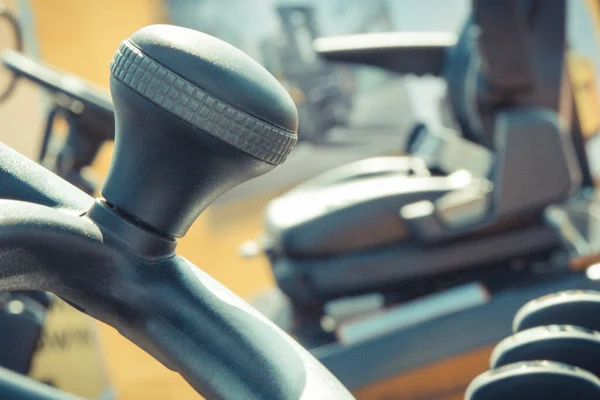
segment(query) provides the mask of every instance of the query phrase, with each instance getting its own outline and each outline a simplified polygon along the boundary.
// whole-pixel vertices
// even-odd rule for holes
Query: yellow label
[[[568,59],[568,68],[571,82],[574,94],[574,99],[583,135],[587,138],[594,136],[600,128],[600,103],[598,97],[598,89],[592,64],[590,60],[583,56],[578,54],[570,53]]]
[[[67,392],[89,399],[110,399],[116,397],[111,394],[110,385],[98,336],[96,322],[91,318],[75,309],[60,299],[56,299],[46,318],[42,335],[34,358],[30,376],[35,379],[49,384]]]

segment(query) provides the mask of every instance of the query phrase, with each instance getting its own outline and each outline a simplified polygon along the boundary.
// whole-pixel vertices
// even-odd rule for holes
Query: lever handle
[[[171,237],[182,237],[196,218],[215,198],[236,185],[267,172],[284,161],[297,140],[297,114],[293,101],[277,81],[261,66],[241,51],[211,36],[185,28],[163,25],[154,25],[139,30],[121,44],[111,64],[110,86],[115,108],[116,131],[115,150],[110,170],[102,192],[108,204],[155,232]]]

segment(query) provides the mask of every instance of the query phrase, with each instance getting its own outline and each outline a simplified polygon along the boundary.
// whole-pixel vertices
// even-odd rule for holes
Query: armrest
[[[457,38],[455,34],[439,32],[409,33],[389,32],[319,38],[314,41],[315,52],[328,61],[333,61],[368,65],[378,67],[402,74],[431,75],[440,76],[443,72],[447,50],[456,44]]]

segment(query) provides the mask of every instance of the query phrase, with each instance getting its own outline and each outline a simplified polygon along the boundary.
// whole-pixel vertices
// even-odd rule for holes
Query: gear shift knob
[[[202,210],[221,194],[239,184],[262,174],[283,162],[297,140],[297,112],[292,100],[277,80],[256,62],[239,50],[211,36],[180,27],[164,25],[154,25],[139,30],[121,44],[111,64],[110,86],[115,108],[115,150],[109,174],[101,192],[110,206],[156,232],[169,237],[182,237]]]

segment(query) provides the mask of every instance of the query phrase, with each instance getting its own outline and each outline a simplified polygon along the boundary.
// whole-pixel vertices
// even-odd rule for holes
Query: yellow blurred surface
[[[583,55],[571,53],[568,60],[568,67],[574,94],[575,101],[581,129],[585,137],[590,138],[597,134],[600,127],[600,104],[598,98],[598,89],[595,75],[591,61]]]
[[[139,28],[149,24],[164,22],[161,0],[132,0],[122,1],[116,0],[92,1],[64,0],[53,1],[41,0],[30,0],[40,55],[44,61],[103,86],[108,86],[109,70],[109,63],[119,43]]]
[[[74,393],[87,399],[98,399],[111,390],[110,384],[104,361],[104,350],[98,338],[98,324],[86,315],[75,309],[66,303],[57,299],[47,316],[44,326],[42,337],[39,343],[29,376],[52,385],[70,393]]]

